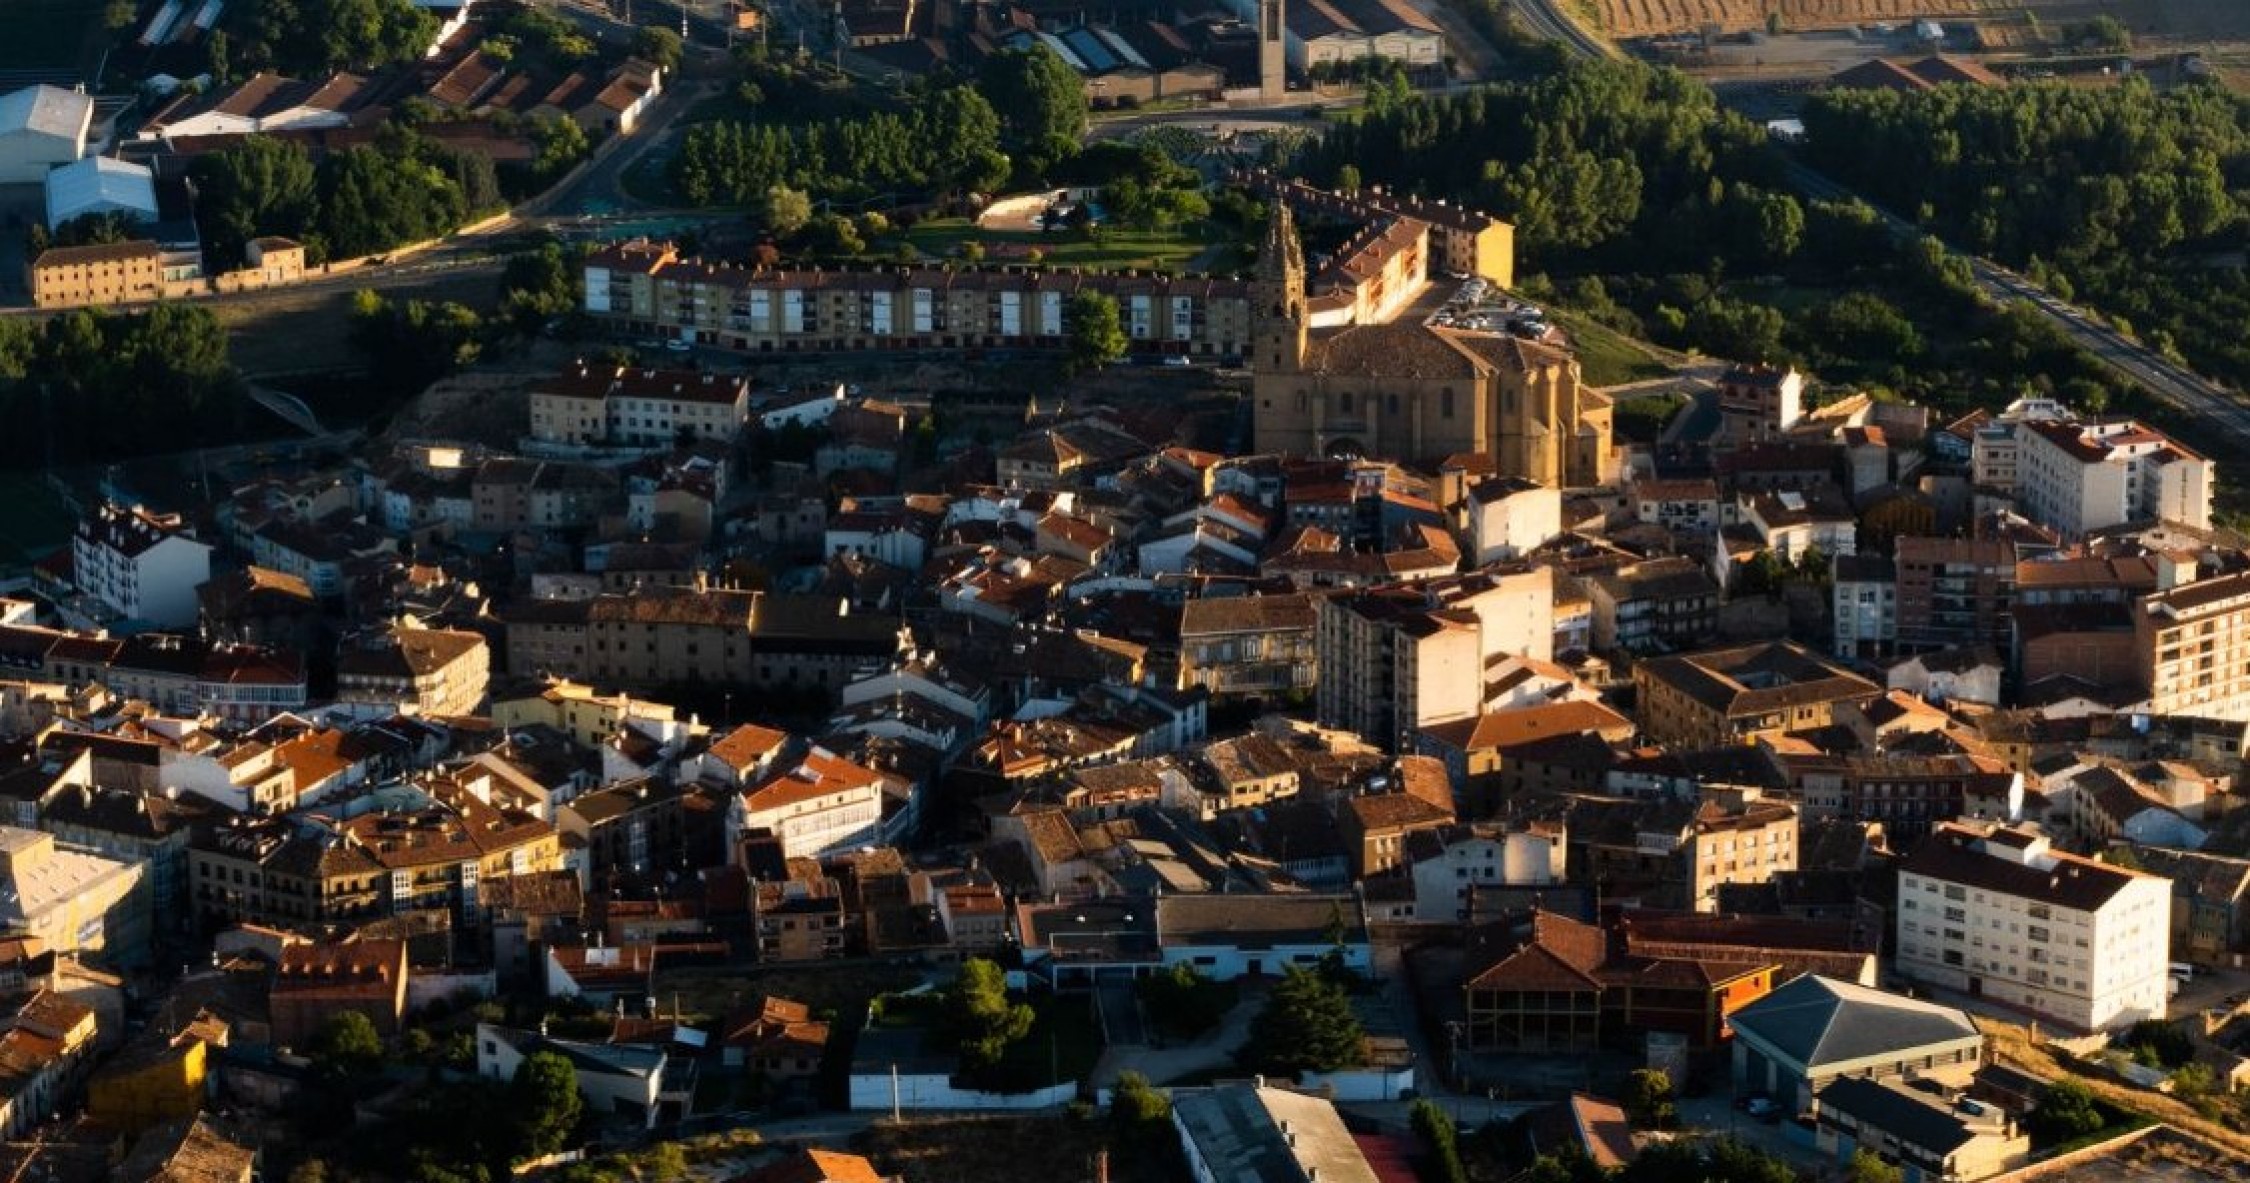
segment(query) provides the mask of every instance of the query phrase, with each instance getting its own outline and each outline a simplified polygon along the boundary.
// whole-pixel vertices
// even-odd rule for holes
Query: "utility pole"
[[[899,1077],[897,1065],[894,1061],[891,1065],[891,1077],[892,1117],[894,1124],[900,1123],[900,1094]]]

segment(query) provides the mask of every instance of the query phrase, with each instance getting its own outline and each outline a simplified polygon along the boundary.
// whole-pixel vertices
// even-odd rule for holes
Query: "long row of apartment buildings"
[[[874,266],[833,269],[750,267],[682,257],[672,244],[637,240],[597,250],[585,263],[585,309],[632,332],[654,333],[745,352],[768,353],[903,349],[1062,348],[1067,336],[1065,309],[1072,293],[1095,290],[1118,301],[1122,325],[1135,351],[1215,359],[1244,354],[1251,338],[1249,282],[1242,279],[1132,272],[1102,273],[1014,268],[958,270],[926,266]]]

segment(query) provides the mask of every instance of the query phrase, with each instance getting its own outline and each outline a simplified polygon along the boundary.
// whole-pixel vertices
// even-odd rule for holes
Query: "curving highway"
[[[1569,52],[1581,56],[1600,58],[1613,58],[1621,56],[1616,47],[1606,39],[1589,32],[1555,4],[1554,0],[1511,0],[1511,11],[1528,31],[1540,38],[1561,43]]]

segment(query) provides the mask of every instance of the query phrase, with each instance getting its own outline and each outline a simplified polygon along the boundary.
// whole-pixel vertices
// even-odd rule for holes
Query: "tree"
[[[2194,1043],[2180,1025],[2166,1020],[2149,1019],[2138,1021],[2129,1028],[2121,1042],[2124,1046],[2136,1049],[2136,1055],[2145,1051],[2149,1062],[2167,1068],[2177,1068],[2187,1064],[2194,1058]]]
[[[1112,297],[1089,288],[1081,288],[1068,298],[1064,306],[1064,324],[1067,346],[1067,369],[1074,374],[1099,369],[1123,357],[1130,344],[1122,326],[1118,304]]]
[[[977,89],[1001,117],[1005,142],[1015,150],[1049,153],[1056,160],[1072,155],[1088,124],[1084,81],[1060,56],[1042,43],[1026,49],[1010,50],[988,56],[979,69]],[[1058,140],[1064,150],[1055,155]]]
[[[1903,1172],[1897,1167],[1885,1162],[1881,1157],[1865,1148],[1854,1151],[1846,1176],[1847,1183],[1903,1183]]]
[[[1192,964],[1181,960],[1162,972],[1140,979],[1136,985],[1136,991],[1147,1012],[1166,1033],[1192,1039],[1218,1026],[1235,999],[1234,987],[1212,981],[1198,972]]]
[[[521,335],[537,332],[546,321],[571,314],[578,307],[581,271],[559,243],[548,242],[536,250],[510,256],[502,274],[500,311]]]
[[[1253,1021],[1249,1042],[1237,1055],[1250,1070],[1292,1078],[1303,1072],[1327,1072],[1364,1063],[1364,1035],[1345,989],[1316,973],[1292,964],[1269,994],[1266,1006]]]
[[[688,1176],[689,1166],[684,1149],[678,1142],[659,1142],[637,1158],[635,1165],[636,1178],[642,1183],[673,1183]]]
[[[760,215],[770,233],[780,238],[792,237],[805,227],[812,218],[813,210],[811,199],[804,191],[776,184],[766,188],[760,208]]]
[[[1112,1089],[1111,1114],[1121,1133],[1131,1136],[1146,1135],[1170,1119],[1171,1104],[1166,1096],[1152,1087],[1146,1076],[1136,1071],[1121,1072]]]
[[[1831,573],[1832,559],[1816,544],[1808,544],[1805,550],[1798,555],[1795,564],[1796,575],[1807,582],[1826,583]]]
[[[550,183],[578,164],[590,150],[591,144],[583,129],[576,121],[566,118],[538,118],[533,121],[533,139],[538,149],[532,166],[535,180],[542,184]]]
[[[650,25],[635,30],[632,42],[632,55],[652,62],[668,75],[677,69],[683,53],[683,44],[679,34],[667,28]]]
[[[331,1015],[315,1035],[309,1051],[313,1059],[338,1076],[355,1076],[369,1071],[380,1065],[383,1055],[382,1039],[366,1015],[356,1011],[341,1011]]]
[[[240,265],[248,240],[264,235],[301,238],[312,225],[319,201],[316,172],[310,155],[297,144],[268,136],[250,135],[221,150],[196,158],[190,172],[196,184],[196,206],[214,263],[223,269]]]
[[[1455,1123],[1431,1100],[1423,1098],[1415,1101],[1409,1111],[1411,1127],[1421,1139],[1428,1154],[1426,1169],[1418,1172],[1424,1183],[1467,1183],[1467,1173],[1459,1152]]]
[[[2066,1077],[2051,1083],[2027,1117],[2026,1124],[2034,1134],[2050,1144],[2068,1141],[2100,1130],[2108,1123],[2092,1091],[2082,1082]]]
[[[1031,1006],[1008,999],[1004,973],[996,963],[979,957],[964,961],[959,974],[944,996],[945,1023],[958,1044],[963,1066],[970,1071],[987,1069],[999,1063],[1008,1047],[1027,1036],[1036,1018]]]
[[[1334,185],[1338,190],[1348,193],[1357,192],[1363,185],[1361,170],[1355,165],[1347,163],[1338,168]]]
[[[1744,594],[1757,595],[1771,595],[1781,589],[1789,569],[1770,549],[1762,549],[1743,565],[1737,578],[1739,590]]]
[[[524,1158],[540,1157],[563,1149],[582,1115],[583,1102],[570,1061],[558,1052],[537,1051],[523,1059],[509,1087],[507,1105],[516,1156]]]
[[[1662,1070],[1645,1068],[1633,1071],[1628,1078],[1621,1103],[1626,1112],[1639,1124],[1661,1129],[1672,1120],[1676,1112],[1673,1086],[1668,1074]]]

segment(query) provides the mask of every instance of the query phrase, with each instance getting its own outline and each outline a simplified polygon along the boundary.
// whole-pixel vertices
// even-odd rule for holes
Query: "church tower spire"
[[[1294,372],[1302,366],[1306,351],[1309,322],[1305,293],[1306,270],[1302,246],[1287,202],[1278,196],[1273,199],[1267,229],[1252,285],[1256,355],[1252,360],[1253,368],[1277,373]]]

